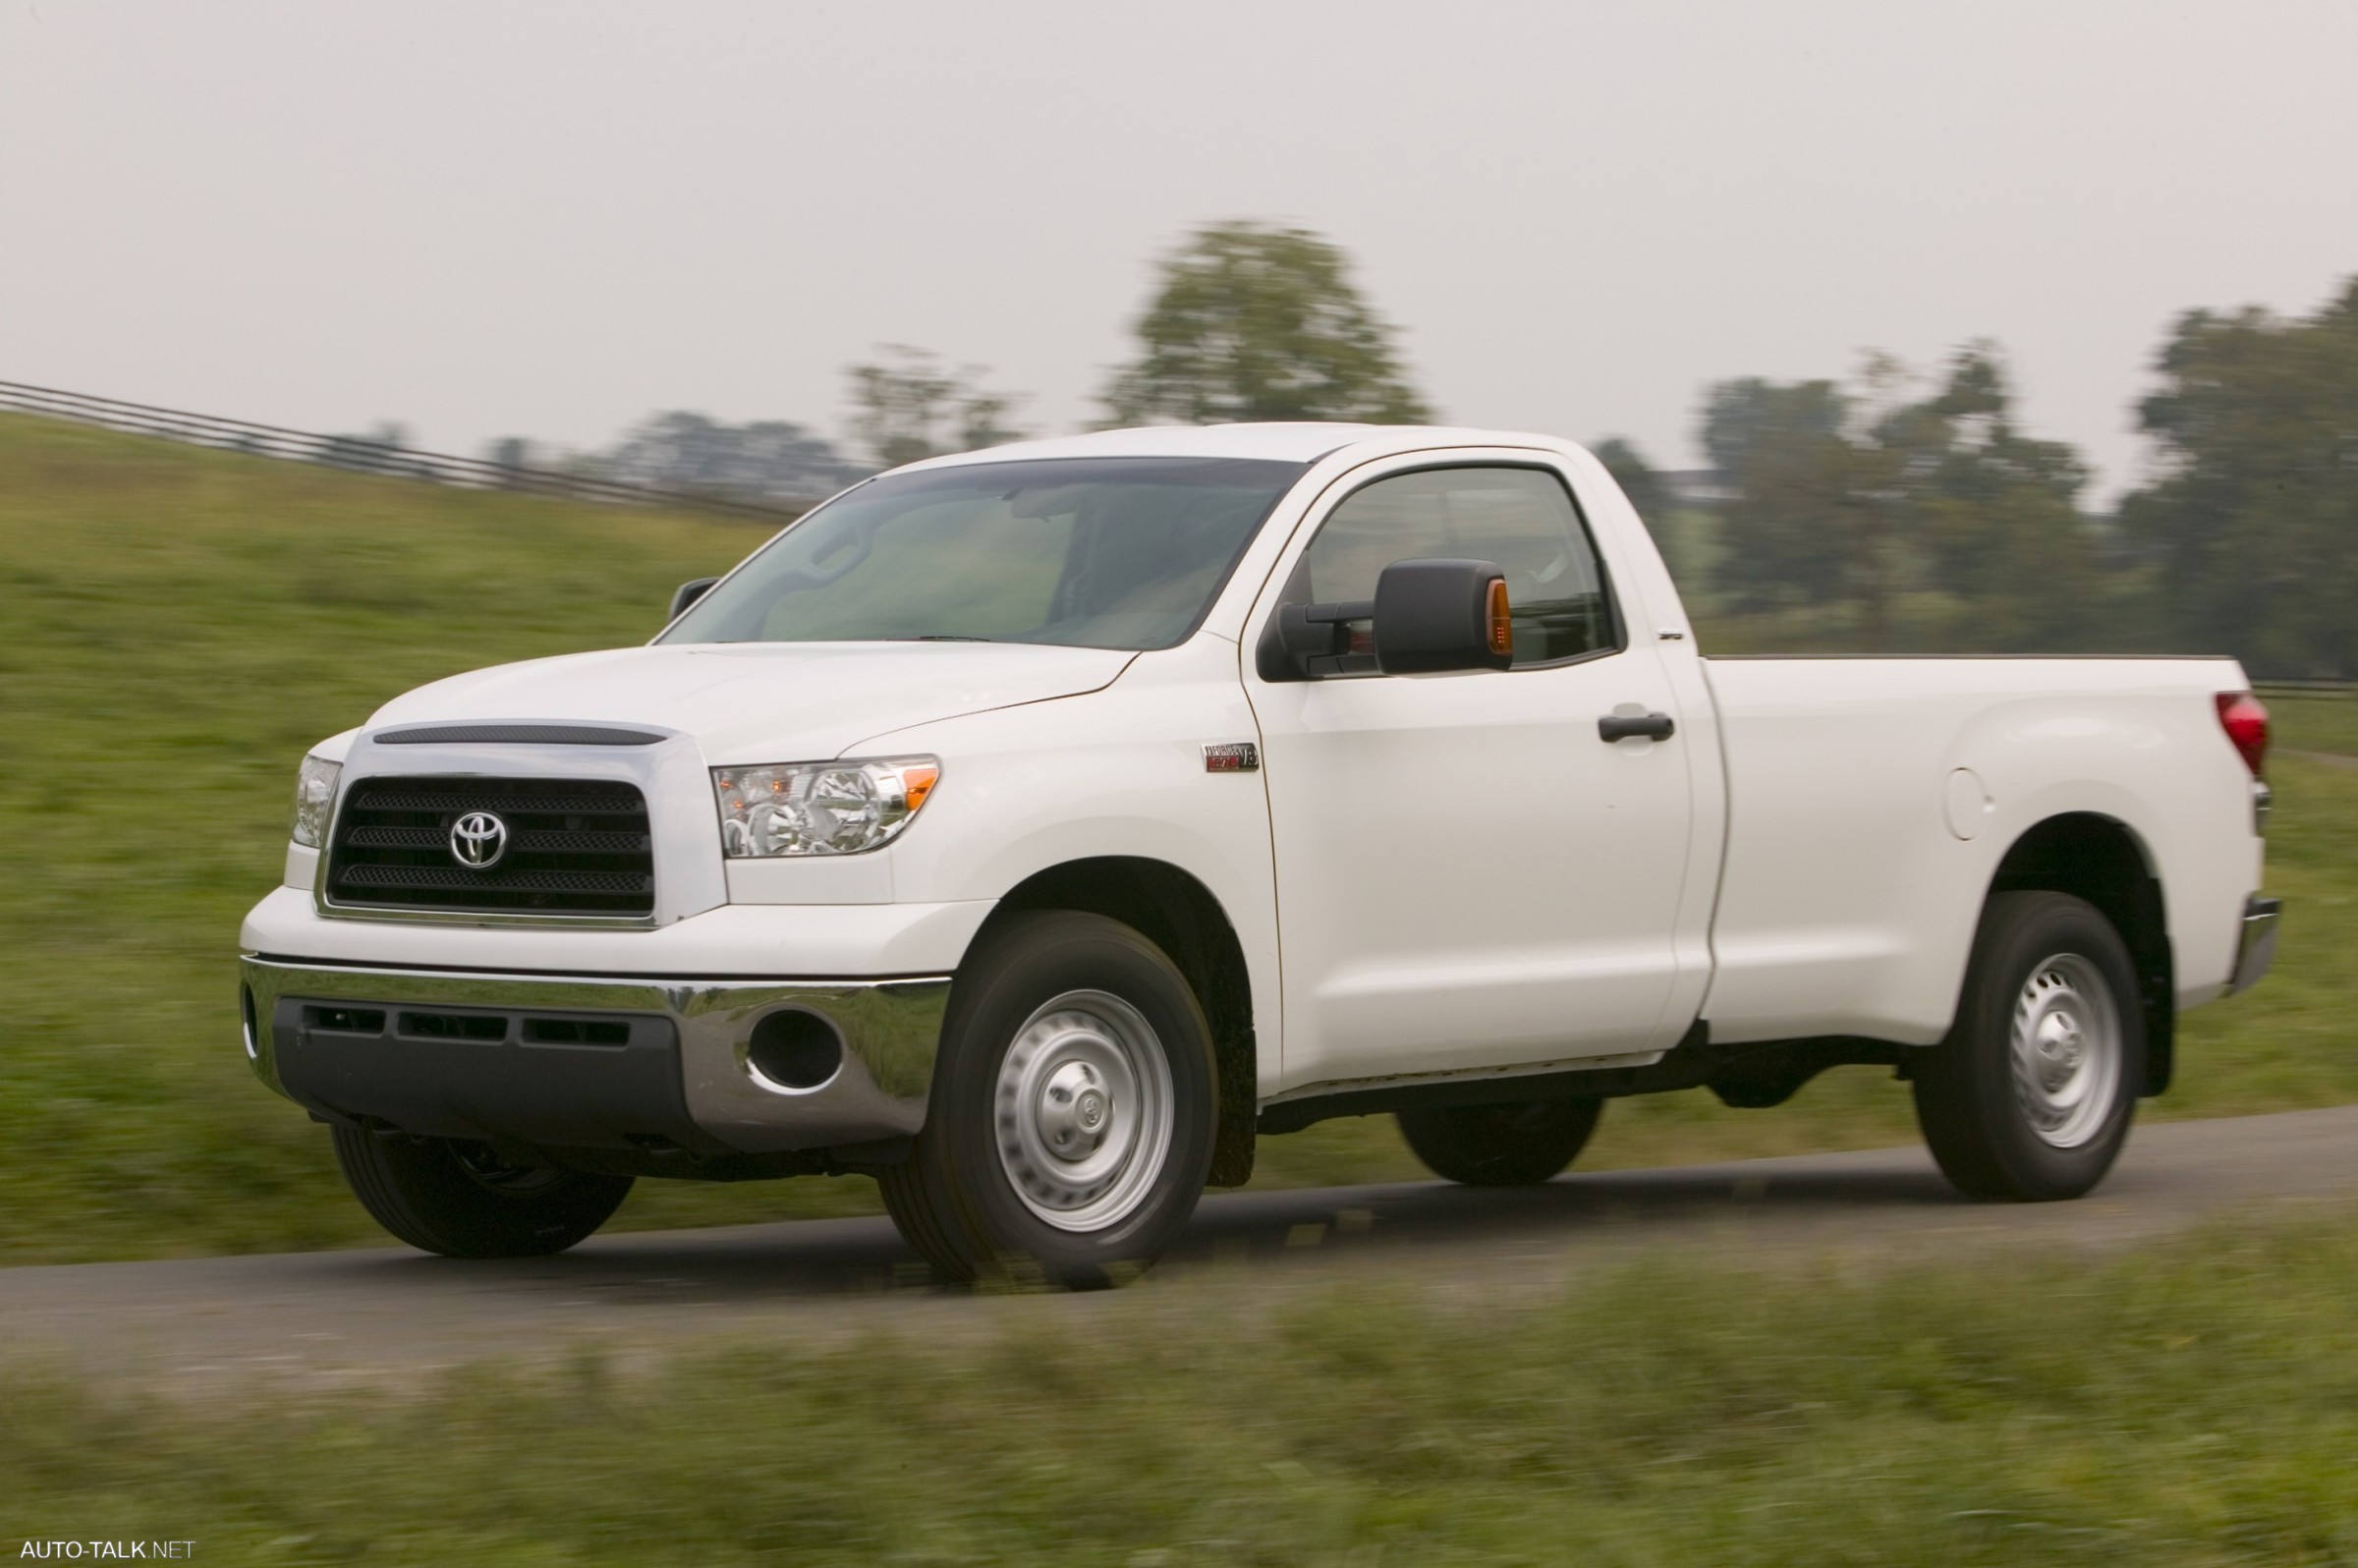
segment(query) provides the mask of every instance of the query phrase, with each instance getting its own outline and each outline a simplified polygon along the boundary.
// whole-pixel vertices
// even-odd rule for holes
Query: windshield
[[[662,643],[980,640],[1143,650],[1173,645],[1194,631],[1262,520],[1307,465],[1273,461],[1202,458],[1096,458],[987,463],[882,477],[861,486],[794,525],[696,605],[658,641]]]

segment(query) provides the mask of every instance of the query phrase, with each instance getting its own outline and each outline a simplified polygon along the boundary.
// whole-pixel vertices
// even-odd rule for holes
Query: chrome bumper
[[[664,1020],[676,1044],[682,1100],[693,1126],[730,1149],[754,1154],[839,1148],[914,1134],[923,1125],[949,982],[948,977],[864,980],[746,980],[492,974],[329,965],[249,956],[242,960],[247,1052],[256,1073],[272,1090],[303,1102],[280,1079],[284,1032],[307,1030],[321,1003],[383,1011],[381,1044],[337,1036],[348,1057],[357,1044],[370,1053],[402,1052],[415,1008],[469,1009],[477,1016],[508,1015],[502,1035],[479,1039],[480,1053],[531,1050],[534,1035],[590,1015]],[[750,1057],[756,1025],[782,1011],[815,1015],[841,1047],[834,1071],[808,1088],[789,1088],[758,1072]],[[561,1097],[568,1064],[561,1049],[535,1052],[532,1066]],[[421,1063],[452,1042],[420,1036],[415,1050]],[[401,1063],[377,1054],[370,1069],[399,1074]]]
[[[2249,988],[2265,977],[2274,962],[2282,906],[2281,899],[2256,897],[2249,898],[2242,923],[2235,973],[2227,993],[2233,994]]]

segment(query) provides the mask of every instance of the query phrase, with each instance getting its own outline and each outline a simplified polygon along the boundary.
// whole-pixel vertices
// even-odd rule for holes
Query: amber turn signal
[[[1513,639],[1507,588],[1504,578],[1491,580],[1488,588],[1488,612],[1489,649],[1494,655],[1511,656]]]

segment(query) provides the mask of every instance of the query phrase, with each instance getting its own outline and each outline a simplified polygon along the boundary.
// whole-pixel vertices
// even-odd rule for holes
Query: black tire
[[[504,1165],[484,1146],[373,1134],[349,1127],[334,1128],[335,1152],[352,1191],[374,1219],[396,1238],[422,1251],[455,1258],[479,1259],[546,1256],[565,1251],[590,1235],[611,1216],[634,1185],[630,1177]]]
[[[1567,1098],[1503,1104],[1452,1107],[1398,1112],[1395,1119],[1411,1149],[1433,1174],[1460,1184],[1484,1187],[1529,1186],[1544,1183],[1567,1168],[1588,1142],[1601,1114],[1600,1098]]]
[[[1924,1137],[1944,1175],[1964,1194],[1985,1201],[2038,1202],[2078,1198],[2095,1187],[2109,1170],[2127,1137],[2145,1071],[2146,1028],[2136,971],[2124,941],[2104,915],[2083,900],[2051,891],[1993,895],[1977,934],[1955,1023],[1947,1038],[1925,1053],[1913,1076],[1914,1097]]]
[[[945,1020],[926,1120],[906,1162],[882,1168],[879,1179],[888,1211],[904,1237],[943,1275],[962,1282],[985,1275],[1086,1288],[1117,1283],[1150,1265],[1184,1226],[1203,1190],[1212,1151],[1217,1100],[1210,1034],[1196,995],[1166,955],[1134,928],[1097,916],[1063,910],[1016,914],[992,931],[962,968]],[[1059,1137],[1070,1139],[1071,1161],[1047,1147]],[[1055,1099],[1060,1082],[1080,1096]]]

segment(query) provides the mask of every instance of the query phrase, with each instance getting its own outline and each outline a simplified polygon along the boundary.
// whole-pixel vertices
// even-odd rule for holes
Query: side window
[[[1369,600],[1382,568],[1398,560],[1440,557],[1493,561],[1504,571],[1513,623],[1515,667],[1548,663],[1618,646],[1612,606],[1594,548],[1566,488],[1554,475],[1538,469],[1473,467],[1420,471],[1375,481],[1347,497],[1323,523],[1302,560],[1311,602]]]

